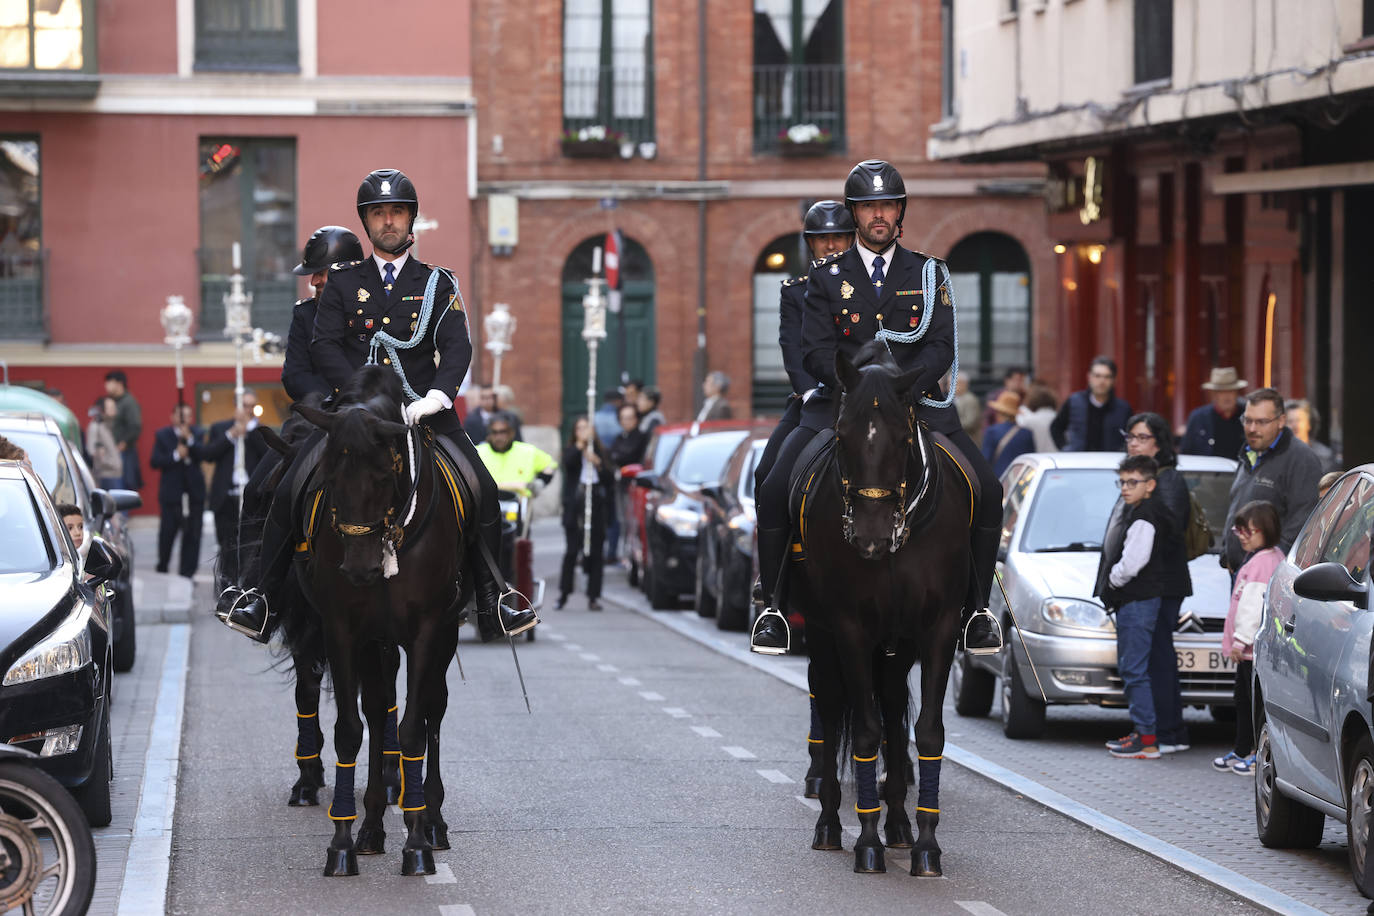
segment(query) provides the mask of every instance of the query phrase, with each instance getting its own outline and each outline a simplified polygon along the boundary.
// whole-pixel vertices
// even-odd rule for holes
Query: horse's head
[[[341,570],[355,586],[375,583],[381,577],[383,538],[390,539],[397,548],[407,493],[405,448],[406,426],[397,420],[381,418],[365,403],[341,401],[337,410],[330,412],[299,404],[292,408],[328,434],[321,465],[330,508],[329,523],[343,544]],[[399,415],[399,406],[392,407]]]
[[[838,450],[843,491],[845,536],[867,560],[899,547],[905,536],[905,511],[912,494],[907,475],[911,463],[914,426],[911,391],[920,371],[903,374],[880,344],[868,344],[860,354],[859,367],[841,352],[836,354],[836,373],[843,391],[837,426]]]

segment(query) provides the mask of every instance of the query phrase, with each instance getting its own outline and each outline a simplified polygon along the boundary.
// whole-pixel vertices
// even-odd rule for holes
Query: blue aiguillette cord
[[[954,356],[950,371],[951,383],[945,397],[937,401],[923,395],[920,399],[921,405],[939,408],[947,407],[953,404],[955,385],[959,371],[959,359],[957,314],[949,269],[943,261],[928,257],[923,268],[923,297],[926,305],[919,326],[911,331],[900,332],[880,327],[874,339],[882,340],[891,352],[889,341],[901,343],[914,343],[922,339],[928,331],[936,303],[934,297],[937,290],[936,281],[936,263],[942,269],[952,311],[954,333],[953,338]]]
[[[414,391],[410,384],[402,366],[398,351],[413,349],[426,337],[433,311],[438,282],[441,275],[448,278],[453,287],[454,297],[465,310],[458,283],[452,273],[442,267],[434,267],[428,279],[421,308],[414,332],[408,340],[401,340],[384,331],[379,331],[372,336],[366,364],[378,365],[378,348],[384,349],[391,360],[391,367],[399,377],[404,391],[411,400],[419,400],[422,396]],[[437,330],[450,310],[446,306],[434,325],[435,346],[437,350]]]

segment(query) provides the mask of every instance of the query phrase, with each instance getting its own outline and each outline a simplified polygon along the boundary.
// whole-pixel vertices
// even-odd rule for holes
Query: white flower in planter
[[[824,132],[814,123],[794,125],[788,128],[786,133],[788,141],[795,144],[804,144],[816,142],[823,138]]]

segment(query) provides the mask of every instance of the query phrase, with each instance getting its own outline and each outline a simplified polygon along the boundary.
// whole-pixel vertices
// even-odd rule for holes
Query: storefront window
[[[0,324],[5,327],[7,336],[38,337],[44,334],[42,299],[43,259],[40,213],[40,172],[39,141],[35,138],[0,136]]]
[[[195,67],[199,70],[229,70],[248,71],[297,70],[299,58],[297,23],[298,16],[296,0],[197,0],[195,21],[196,33]]]
[[[85,28],[89,20],[85,6],[91,0],[0,0],[0,70],[78,71],[86,68],[87,61]]]

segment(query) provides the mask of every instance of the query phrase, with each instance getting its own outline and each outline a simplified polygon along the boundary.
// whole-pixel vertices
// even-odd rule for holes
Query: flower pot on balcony
[[[561,141],[561,147],[563,155],[570,158],[611,158],[618,155],[621,141],[613,139],[603,140],[588,140],[584,141],[566,140]]]
[[[822,156],[829,153],[832,145],[828,142],[795,143],[784,142],[779,145],[778,151],[781,156],[787,158],[798,158]]]

